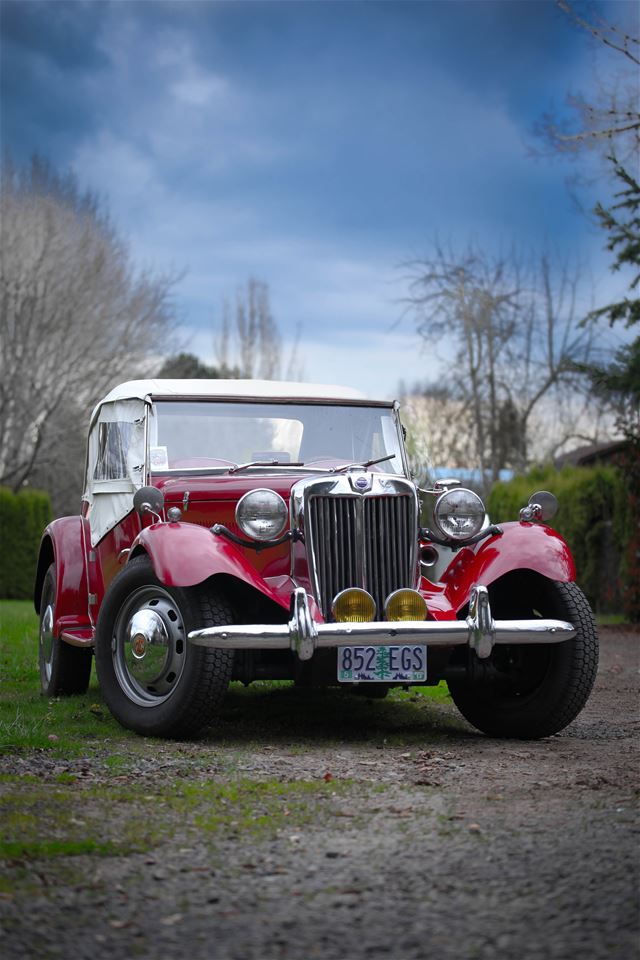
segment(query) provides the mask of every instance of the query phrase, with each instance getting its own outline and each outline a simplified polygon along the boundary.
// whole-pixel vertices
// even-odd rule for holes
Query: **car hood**
[[[182,503],[185,494],[189,493],[189,502],[215,501],[224,500],[235,501],[249,491],[258,488],[267,488],[276,492],[287,500],[294,483],[313,474],[299,473],[283,473],[276,475],[272,473],[253,473],[249,474],[219,475],[212,477],[185,476],[168,478],[162,477],[156,479],[154,485],[163,491],[166,505]]]

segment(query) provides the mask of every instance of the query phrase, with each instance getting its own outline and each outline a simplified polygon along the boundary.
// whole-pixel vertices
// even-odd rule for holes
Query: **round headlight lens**
[[[263,541],[277,538],[282,534],[287,524],[288,516],[288,509],[282,497],[272,490],[260,488],[249,492],[240,499],[237,505],[235,514],[237,523],[242,532],[252,539]]]
[[[485,521],[485,507],[480,497],[472,491],[464,488],[457,488],[449,490],[441,495],[436,502],[434,509],[434,521],[440,532],[447,538],[459,541],[467,540],[479,533]]]

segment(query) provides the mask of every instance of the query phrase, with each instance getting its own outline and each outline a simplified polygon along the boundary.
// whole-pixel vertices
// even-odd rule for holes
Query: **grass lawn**
[[[0,601],[0,754],[17,750],[45,750],[52,756],[82,755],[92,744],[104,747],[105,741],[132,745],[145,739],[124,729],[114,720],[104,703],[93,669],[88,692],[83,696],[48,698],[41,696],[38,663],[38,619],[29,601]],[[371,703],[364,698],[345,697],[342,690],[302,692],[289,683],[260,681],[246,688],[234,683],[222,713],[222,732],[233,725],[235,737],[242,735],[248,740],[267,723],[276,738],[292,736],[292,731],[311,738],[323,728],[338,731],[341,717],[344,723],[346,736],[350,724],[354,724],[360,739],[360,719],[375,736],[376,724],[372,724]],[[420,705],[449,699],[448,686],[443,682],[435,687],[413,687],[410,691],[392,690],[386,701],[376,703],[376,715],[383,723],[398,711],[396,718],[401,728]],[[309,704],[314,708],[305,712],[305,704]]]
[[[111,857],[146,852],[174,836],[177,828],[200,841],[234,831],[257,839],[307,824],[311,810],[315,819],[330,816],[331,807],[354,788],[350,779],[309,781],[256,774],[252,780],[244,772],[254,756],[276,749],[293,758],[316,748],[343,750],[346,743],[377,748],[396,747],[424,749],[433,733],[435,699],[448,698],[447,685],[392,691],[386,701],[370,701],[342,689],[312,690],[281,682],[258,682],[246,688],[234,682],[216,723],[195,742],[179,743],[145,738],[124,729],[114,720],[103,700],[93,671],[88,692],[82,696],[51,698],[41,696],[38,663],[38,620],[29,602],[1,601],[0,606],[0,759],[5,758],[4,772],[0,772],[0,862],[16,866],[4,877],[0,868],[0,897],[29,891],[34,882],[27,865],[31,860],[56,862],[64,874],[76,856]],[[384,790],[384,785],[370,785],[367,790]]]
[[[41,695],[38,662],[38,619],[30,601],[0,601],[0,753],[17,748],[42,749],[66,755],[80,752],[83,739],[110,736],[125,737],[130,736],[111,717],[101,698],[94,671],[88,692],[83,696],[49,699]]]

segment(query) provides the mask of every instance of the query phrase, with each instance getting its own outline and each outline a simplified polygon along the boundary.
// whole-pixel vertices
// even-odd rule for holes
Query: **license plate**
[[[426,678],[426,645],[398,645],[370,646],[338,646],[338,663],[337,672],[338,680],[343,683],[368,682],[424,682]]]

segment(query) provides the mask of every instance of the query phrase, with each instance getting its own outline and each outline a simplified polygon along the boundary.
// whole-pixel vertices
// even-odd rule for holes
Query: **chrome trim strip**
[[[233,395],[217,393],[203,394],[165,394],[152,392],[146,395],[154,402],[204,402],[229,403],[272,404],[288,405],[295,404],[314,406],[357,406],[393,409],[395,401],[383,400],[371,400],[364,397],[336,397],[330,398],[289,395],[273,396],[257,396],[249,393]],[[114,399],[126,399],[123,397],[118,397]],[[139,399],[134,396],[130,399]]]
[[[75,647],[86,648],[92,647],[95,641],[94,630],[93,626],[88,628],[79,628],[78,632],[75,632],[71,629],[61,631],[60,638],[68,644]]]
[[[152,402],[145,400],[144,425],[144,434],[143,438],[144,454],[144,461],[142,473],[143,480],[141,486],[151,485],[151,471],[150,448],[149,416],[153,409]]]
[[[473,593],[467,620],[382,622],[314,624],[305,590],[297,587],[291,597],[291,620],[285,624],[227,625],[192,631],[188,634],[189,642],[199,646],[226,649],[293,649],[302,661],[310,659],[315,649],[361,643],[370,646],[379,646],[391,643],[421,643],[431,646],[469,645],[480,659],[488,658],[495,644],[526,644],[557,643],[573,638],[577,632],[569,622],[551,619],[507,620],[492,620],[486,587],[476,586]]]
[[[412,476],[408,457],[405,439],[403,433],[403,427],[400,416],[400,404],[396,399],[393,404],[393,416],[398,436],[399,447],[401,452],[403,467],[403,471],[405,476],[410,478]]]

